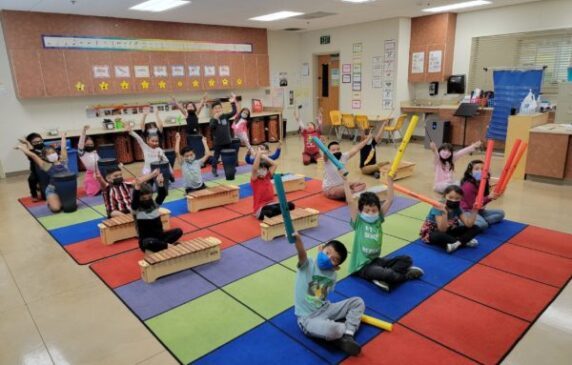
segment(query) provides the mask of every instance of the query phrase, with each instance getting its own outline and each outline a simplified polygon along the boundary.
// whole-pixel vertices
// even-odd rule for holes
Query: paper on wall
[[[201,67],[198,65],[190,65],[189,67],[188,65],[189,75],[190,76],[200,76],[201,74]]]
[[[428,68],[428,72],[433,73],[441,72],[442,64],[442,51],[440,50],[429,51]]]
[[[115,77],[118,78],[130,78],[130,70],[129,66],[125,66],[121,65],[122,66],[116,65],[114,68]]]
[[[182,65],[173,65],[175,66],[171,66],[171,73],[173,77],[183,77],[185,76],[185,72],[184,71],[185,67]]]
[[[154,66],[153,69],[153,73],[154,77],[167,77],[168,75],[167,66]]]
[[[412,55],[412,61],[411,72],[412,74],[416,74],[423,73],[424,71],[424,62],[425,52],[414,52]]]
[[[149,78],[150,76],[150,71],[149,66],[145,65],[137,65],[135,66],[134,67],[134,73],[136,78]]]
[[[97,65],[93,66],[93,72],[94,78],[109,78],[110,76],[109,66],[107,65]]]
[[[205,65],[204,68],[204,74],[206,77],[215,76],[216,76],[216,67],[212,65]]]
[[[219,76],[230,76],[230,67],[227,65],[223,65],[219,66]]]

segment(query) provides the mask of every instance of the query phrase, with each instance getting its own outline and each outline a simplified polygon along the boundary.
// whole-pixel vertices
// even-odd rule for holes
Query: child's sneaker
[[[334,344],[344,352],[349,355],[352,356],[357,356],[361,351],[361,346],[357,343],[353,337],[347,334],[346,334],[341,338],[339,339],[334,341]]]
[[[406,274],[406,278],[410,280],[418,279],[422,276],[424,275],[424,271],[420,268],[415,266],[411,266],[408,270]]]
[[[451,253],[455,251],[461,246],[461,242],[457,241],[456,242],[447,244],[447,253]]]
[[[379,179],[380,177],[380,172],[377,171],[373,173],[373,177],[376,179]]]
[[[467,248],[468,247],[477,247],[478,245],[478,241],[475,239],[473,239],[466,243]]]
[[[391,291],[390,290],[389,285],[385,282],[378,280],[372,280],[373,283],[380,288],[387,292]]]

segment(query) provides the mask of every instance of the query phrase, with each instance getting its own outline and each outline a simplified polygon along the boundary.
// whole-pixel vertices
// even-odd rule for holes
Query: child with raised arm
[[[299,109],[302,107],[300,106],[294,110],[294,116],[299,125],[300,128],[304,146],[304,149],[302,153],[303,161],[303,165],[308,165],[312,163],[317,163],[317,160],[320,156],[320,151],[318,147],[313,143],[312,138],[314,137],[321,138],[322,121],[323,121],[322,109],[320,108],[317,118],[316,117],[317,124],[312,122],[311,122],[306,125],[301,119]]]
[[[225,149],[231,148],[231,136],[230,132],[231,118],[235,116],[237,112],[236,101],[236,96],[233,92],[230,99],[232,110],[230,113],[223,113],[223,108],[221,103],[217,101],[212,106],[212,117],[209,124],[214,145],[214,156],[212,159],[212,174],[216,177],[218,176],[217,167],[221,151]]]
[[[145,110],[141,118],[140,127],[143,134],[146,139],[152,136],[156,136],[161,144],[163,137],[162,139],[163,127],[163,122],[159,114],[159,109],[155,109],[156,122],[152,122],[146,123],[146,119],[149,113]]]
[[[208,147],[207,141],[205,137],[202,138],[205,153],[203,157],[199,159],[196,158],[196,153],[190,146],[186,146],[180,149],[180,140],[181,138],[179,133],[176,134],[175,150],[181,164],[181,169],[185,184],[185,192],[188,194],[194,191],[201,190],[207,188],[203,180],[201,172],[201,168],[211,155],[211,153]]]
[[[336,166],[324,156],[325,161],[324,176],[322,185],[323,193],[327,198],[335,200],[345,200],[344,180],[340,175]],[[327,147],[332,154],[344,165],[364,147],[368,142],[369,138],[365,139],[358,144],[352,147],[350,151],[342,153],[339,143],[335,141],[330,142]],[[363,182],[350,182],[350,188],[353,193],[360,192],[366,189],[366,184]]]
[[[159,145],[159,136],[156,134],[151,134],[146,138],[146,142],[136,133],[132,129],[131,125],[129,123],[126,128],[130,135],[136,140],[143,152],[144,158],[144,166],[142,170],[142,174],[145,175],[149,174],[151,171],[151,163],[161,161],[168,161],[162,149]],[[171,174],[173,177],[172,167],[171,169]]]
[[[95,176],[95,171],[97,168],[97,162],[99,158],[98,154],[95,148],[94,140],[90,137],[86,136],[89,125],[84,125],[78,144],[78,152],[80,159],[86,170],[84,181],[84,190],[88,196],[93,196],[98,195],[101,191],[100,185]]]
[[[295,291],[295,313],[298,325],[306,336],[316,338],[330,342],[349,355],[356,356],[361,352],[361,346],[355,341],[354,336],[359,328],[362,316],[365,310],[365,305],[362,299],[358,297],[353,297],[334,303],[327,300],[327,295],[333,291],[337,277],[336,273],[347,257],[347,248],[340,242],[334,239],[320,246],[316,259],[308,258],[300,234],[295,234],[295,245],[298,257]]]
[[[28,178],[28,182],[30,194],[33,202],[37,202],[40,199],[45,200],[45,192],[41,190],[40,185],[40,181],[34,160],[28,157],[30,164],[29,168],[30,170],[30,174]],[[42,152],[44,145],[43,139],[40,134],[36,133],[29,133],[25,139],[20,139],[19,142],[26,145],[30,151],[37,155],[38,157],[42,157]]]
[[[424,274],[420,268],[412,266],[413,262],[411,257],[404,255],[388,258],[380,257],[383,239],[382,223],[393,202],[394,194],[392,177],[387,178],[388,195],[382,206],[379,196],[371,192],[362,192],[356,205],[347,178],[341,175],[345,182],[344,186],[351,217],[350,223],[355,232],[349,267],[349,272],[373,283],[384,290],[389,291],[399,284],[410,279],[417,279]]]
[[[235,137],[240,139],[242,143],[246,146],[247,150],[251,150],[251,146],[249,141],[248,132],[248,120],[250,117],[250,110],[247,108],[242,108],[237,114],[231,128],[232,128]]]
[[[384,163],[378,163],[376,157],[376,146],[381,142],[384,131],[387,121],[384,121],[381,125],[377,133],[373,138],[369,138],[369,134],[374,133],[371,129],[367,135],[365,130],[362,131],[362,139],[368,139],[368,143],[360,150],[360,167],[362,174],[367,175],[373,175],[375,179],[380,179],[380,169]]]
[[[252,156],[256,154],[257,150],[261,151],[262,153],[266,155],[271,159],[275,161],[280,157],[281,151],[282,142],[278,142],[278,146],[274,152],[270,156],[270,148],[267,143],[263,143],[257,146],[257,149],[255,147],[251,147],[247,152],[245,156],[245,162],[250,165],[253,165],[255,157]]]
[[[434,191],[441,193],[450,185],[459,185],[459,181],[454,179],[454,173],[455,161],[463,156],[473,152],[481,146],[481,142],[478,141],[467,147],[455,152],[451,143],[445,143],[438,148],[436,146],[432,141],[430,145],[434,155],[434,166],[435,170],[434,187]]]
[[[201,134],[198,116],[199,116],[203,108],[206,104],[207,100],[207,96],[205,93],[198,107],[191,101],[187,103],[184,107],[178,102],[174,96],[171,97],[177,108],[186,119],[187,131],[188,135],[195,134]]]
[[[175,244],[183,233],[180,228],[176,228],[166,231],[164,231],[159,208],[163,202],[167,195],[163,177],[157,169],[153,174],[147,177],[136,179],[134,187],[131,207],[135,219],[139,240],[139,248],[143,251],[150,250],[148,251],[157,252],[168,248],[168,244]],[[157,197],[153,201],[153,190],[145,181],[149,178],[156,178],[158,189]]]

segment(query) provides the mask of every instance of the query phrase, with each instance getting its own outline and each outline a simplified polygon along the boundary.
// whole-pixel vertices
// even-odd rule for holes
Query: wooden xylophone
[[[143,259],[139,261],[142,279],[147,283],[151,283],[161,277],[178,272],[200,265],[220,259],[220,240],[214,237],[204,237],[182,242],[159,252],[146,254]]]
[[[288,175],[283,175],[283,176],[282,180],[285,192],[287,193],[295,191],[304,190],[306,187],[306,183],[305,176],[300,174],[292,174]]]
[[[387,186],[383,185],[375,185],[377,186],[372,186],[361,192],[355,193],[353,195],[354,200],[359,200],[359,198],[363,192],[371,192],[377,195],[382,201],[386,199],[387,197]]]
[[[187,195],[187,204],[189,212],[196,212],[204,209],[221,206],[238,202],[239,200],[239,187],[232,185],[220,185],[193,192]]]
[[[98,225],[100,232],[100,237],[103,244],[110,245],[116,242],[130,238],[137,237],[137,233],[134,218],[130,213],[125,215],[105,220]],[[166,230],[170,228],[170,224],[169,220],[171,212],[167,209],[163,208],[159,208],[161,215],[161,220],[163,224],[163,228]]]
[[[401,161],[398,166],[395,174],[393,178],[395,180],[397,180],[413,175],[414,170],[416,164],[411,162]],[[381,180],[382,182],[386,182],[386,178],[391,168],[391,164],[389,162],[380,168]]]
[[[318,225],[319,211],[311,208],[296,208],[290,212],[295,231],[299,231],[319,226]],[[261,238],[266,241],[270,241],[275,238],[286,234],[282,215],[271,218],[265,218],[261,224],[260,222],[261,232]]]

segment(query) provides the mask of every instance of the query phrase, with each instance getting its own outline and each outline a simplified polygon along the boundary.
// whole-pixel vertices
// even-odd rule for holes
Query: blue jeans
[[[497,209],[481,209],[478,213],[476,218],[475,225],[479,227],[482,231],[483,230],[487,229],[489,225],[501,222],[504,218],[505,214],[503,210]]]

